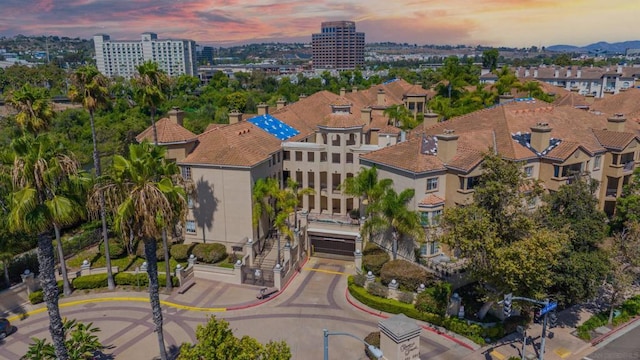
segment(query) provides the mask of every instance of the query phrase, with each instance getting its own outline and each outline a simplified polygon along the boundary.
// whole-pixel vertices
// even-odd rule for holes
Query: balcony
[[[606,197],[615,198],[617,197],[617,189],[615,188],[608,189],[610,188],[606,189],[606,193],[605,195]]]

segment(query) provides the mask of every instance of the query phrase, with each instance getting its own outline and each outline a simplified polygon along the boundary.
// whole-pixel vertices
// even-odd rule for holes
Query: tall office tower
[[[354,69],[358,66],[364,64],[364,55],[365,33],[356,31],[355,21],[333,21],[331,22],[323,22],[321,25],[321,33],[312,34],[312,53],[313,67],[316,69],[326,69],[345,70]]]
[[[197,76],[196,45],[193,40],[175,39],[159,39],[155,33],[143,33],[140,41],[121,41],[111,40],[109,35],[99,34],[93,36],[96,56],[96,63],[99,71],[106,76],[110,77],[121,76],[129,78],[136,74],[136,66],[150,60],[158,63],[160,68],[170,76],[176,76],[184,74]]]

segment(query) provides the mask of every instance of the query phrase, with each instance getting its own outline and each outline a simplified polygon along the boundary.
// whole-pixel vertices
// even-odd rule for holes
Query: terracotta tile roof
[[[365,131],[371,130],[374,129],[381,129],[387,126],[389,122],[389,120],[386,116],[380,115],[373,115],[372,118],[370,125],[369,125],[365,127]]]
[[[591,107],[592,110],[601,112],[608,115],[612,115],[617,113],[628,114],[635,114],[640,113],[640,89],[634,88],[630,88],[630,89],[608,97],[596,99]]]
[[[467,172],[471,171],[474,168],[481,163],[484,156],[484,152],[472,149],[462,148],[459,145],[456,154],[447,164],[446,162],[446,167],[461,170]]]
[[[229,125],[227,124],[221,124],[211,123],[206,127],[204,132],[205,132],[219,128],[225,126]]]
[[[569,157],[577,150],[580,148],[584,149],[579,143],[570,141],[562,141],[558,144],[545,155],[546,158],[563,161]],[[585,151],[588,153],[590,151]]]
[[[337,97],[337,98],[332,101],[330,105],[335,106],[341,106],[339,107],[348,106],[352,106],[352,102],[344,97],[340,96]]]
[[[333,113],[325,116],[323,120],[323,125],[328,127],[335,128],[350,128],[360,126],[364,126],[365,124],[360,115],[356,115],[349,113],[345,114],[341,113]]]
[[[383,127],[377,132],[380,134],[394,134],[396,135],[401,133],[399,132],[403,131],[399,128],[392,125],[387,125]]]
[[[420,152],[421,142],[421,138],[413,137],[407,141],[359,156],[361,159],[403,170],[415,173],[420,173],[432,171],[445,170],[443,162],[435,155],[423,154]]]
[[[198,136],[199,144],[181,163],[190,164],[202,164],[250,167],[268,159],[269,155],[278,150],[281,146],[281,142],[275,137],[247,121],[243,121],[238,123],[216,128],[205,132]]]
[[[431,194],[430,194],[426,196],[418,203],[419,205],[428,206],[440,205],[444,204],[445,200],[435,195]]]
[[[579,108],[589,108],[590,106],[586,99],[586,97],[581,95],[576,92],[572,92],[570,91],[565,94],[561,95],[557,95],[555,99],[552,104],[560,106],[565,105],[574,107]]]
[[[423,89],[421,85],[413,85],[406,89],[403,95],[406,96],[428,96],[429,94],[427,90]]]
[[[618,150],[622,150],[637,136],[632,133],[624,132],[620,132],[604,130],[598,130],[594,129],[593,132],[595,136],[601,145],[607,148]]]
[[[168,118],[162,118],[156,122],[156,126],[158,141],[158,143],[170,143],[183,142],[193,140],[195,141],[196,135]],[[150,143],[154,141],[153,134],[153,127],[150,126],[137,136],[136,139],[139,143],[147,139]]]

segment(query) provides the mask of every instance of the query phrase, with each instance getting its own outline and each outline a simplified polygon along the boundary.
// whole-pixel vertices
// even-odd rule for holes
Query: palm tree
[[[397,257],[398,242],[404,235],[420,242],[424,241],[425,233],[420,221],[420,217],[417,212],[409,210],[407,206],[410,200],[414,197],[415,189],[405,189],[398,195],[394,189],[388,189],[380,199],[372,204],[369,208],[370,218],[364,223],[363,230],[370,232],[382,232],[391,231],[393,244],[392,252],[394,261]]]
[[[158,143],[158,138],[155,119],[157,108],[161,102],[165,100],[165,91],[169,83],[167,75],[159,68],[158,64],[152,61],[147,61],[137,67],[138,75],[133,78],[132,82],[134,86],[134,93],[138,102],[149,108],[151,116],[151,122],[153,131],[154,143],[156,146]]]
[[[15,117],[17,123],[23,133],[27,132],[36,135],[42,131],[48,129],[55,115],[47,90],[40,87],[34,87],[26,82],[22,87],[11,92],[6,102],[19,112]]]
[[[384,114],[388,117],[393,126],[400,127],[404,130],[409,130],[415,128],[417,125],[417,121],[415,120],[411,111],[401,104],[396,104],[388,107],[384,110]]]
[[[301,188],[299,183],[292,178],[288,178],[287,181],[286,187],[284,190],[287,195],[288,193],[288,200],[294,213],[294,228],[298,228],[298,222],[297,213],[298,207],[303,196],[315,194],[315,190],[311,188]]]
[[[366,213],[366,206],[369,206],[381,198],[381,196],[385,194],[386,190],[392,186],[393,182],[391,179],[378,179],[378,174],[376,166],[369,168],[361,168],[360,172],[354,177],[347,177],[341,186],[340,186],[346,195],[355,196],[360,198],[360,218],[364,217]]]
[[[54,267],[54,256],[50,233],[52,228],[73,223],[83,207],[72,197],[64,196],[81,181],[77,181],[81,174],[78,162],[60,148],[54,146],[52,140],[44,135],[36,137],[25,136],[12,140],[11,147],[13,154],[13,163],[12,180],[13,190],[8,223],[11,231],[20,231],[38,235],[38,258],[40,270],[40,279],[50,321],[50,331],[57,358],[65,360],[69,358],[68,351],[65,345],[65,337],[63,325],[58,306],[58,291]]]
[[[252,201],[253,205],[252,210],[252,225],[256,227],[257,242],[260,240],[260,225],[262,218],[266,215],[268,218],[270,228],[271,219],[275,214],[275,210],[271,200],[277,193],[279,189],[278,182],[272,178],[260,178],[255,183],[252,190]]]
[[[537,81],[528,81],[520,85],[519,89],[527,92],[528,96],[528,97],[532,97],[534,94],[541,91],[541,86],[539,82]]]
[[[493,86],[497,91],[498,95],[502,95],[506,93],[510,93],[513,88],[519,88],[521,85],[517,77],[513,71],[508,67],[506,66],[495,72],[498,77],[498,79]]]
[[[98,177],[102,176],[100,158],[97,145],[97,135],[95,126],[94,115],[96,110],[106,105],[109,99],[108,86],[108,80],[93,66],[87,65],[76,70],[71,76],[72,86],[69,92],[69,96],[73,102],[81,102],[84,108],[89,112],[93,146],[93,159],[95,172],[95,176]],[[102,232],[104,245],[108,285],[109,290],[115,290],[115,284],[112,273],[109,244],[104,195],[100,195],[100,216],[102,224]]]
[[[184,220],[186,209],[185,189],[177,182],[178,173],[168,174],[169,169],[177,171],[177,167],[168,167],[164,156],[166,149],[145,143],[129,145],[128,158],[118,155],[114,156],[111,175],[101,178],[93,193],[91,202],[94,208],[97,203],[96,195],[103,191],[105,195],[107,207],[113,213],[115,229],[126,237],[131,231],[144,242],[146,260],[148,264],[147,271],[149,278],[149,294],[155,328],[158,338],[161,360],[167,360],[167,354],[164,342],[162,313],[160,303],[156,250],[157,246],[157,239],[168,225]]]

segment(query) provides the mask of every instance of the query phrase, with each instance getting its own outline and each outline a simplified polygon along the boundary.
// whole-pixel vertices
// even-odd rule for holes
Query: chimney
[[[228,114],[229,122],[229,124],[233,124],[241,122],[243,114],[237,110],[233,110],[232,112]]]
[[[534,72],[534,76],[533,74],[534,78],[538,78],[538,69],[535,69]]]
[[[499,95],[499,104],[504,104],[513,101],[514,97],[513,95],[509,94],[501,94],[503,95]]]
[[[607,118],[607,130],[611,131],[620,132],[624,132],[625,128],[626,117],[622,114],[618,113],[613,116]]]
[[[621,74],[622,72],[622,65],[618,65],[616,71],[617,73]]]
[[[554,77],[557,78],[559,77],[559,69],[555,69],[554,73]]]
[[[267,115],[269,112],[268,105],[264,103],[260,103],[257,107],[258,113],[258,115]]]
[[[530,71],[529,69],[525,69],[524,72],[524,77],[527,78],[530,76]]]
[[[579,78],[581,78],[582,74],[582,70],[579,68],[578,68],[576,73],[576,77]]]
[[[371,115],[372,109],[368,107],[366,107],[361,109],[361,120],[364,121],[365,125],[369,125],[371,121]]]
[[[358,91],[358,87],[357,86],[353,86],[352,88],[352,92],[355,93],[359,92]]]
[[[346,95],[346,90],[343,86],[341,89],[340,87],[340,96],[343,97]]]
[[[281,98],[277,100],[276,105],[276,110],[280,110],[286,106],[287,104],[286,100],[283,98]]]
[[[424,112],[423,129],[426,129],[438,123],[438,114],[437,114],[430,111],[425,113]]]
[[[386,100],[385,102],[385,98],[386,98],[384,89],[379,89],[377,93],[377,105],[380,106],[385,106]]]
[[[567,78],[571,77],[572,73],[572,71],[571,67],[568,67],[567,70],[566,76]]]
[[[183,126],[184,113],[185,112],[176,107],[174,107],[168,112],[168,116],[171,121],[181,126]]]
[[[549,147],[550,143],[550,133],[552,129],[550,128],[548,123],[537,123],[536,126],[531,128],[531,137],[530,144],[533,149],[538,153],[540,153]]]
[[[457,141],[459,136],[454,134],[454,130],[444,130],[443,134],[436,135],[437,141],[437,155],[439,159],[445,163],[447,163],[456,155],[457,149]]]

